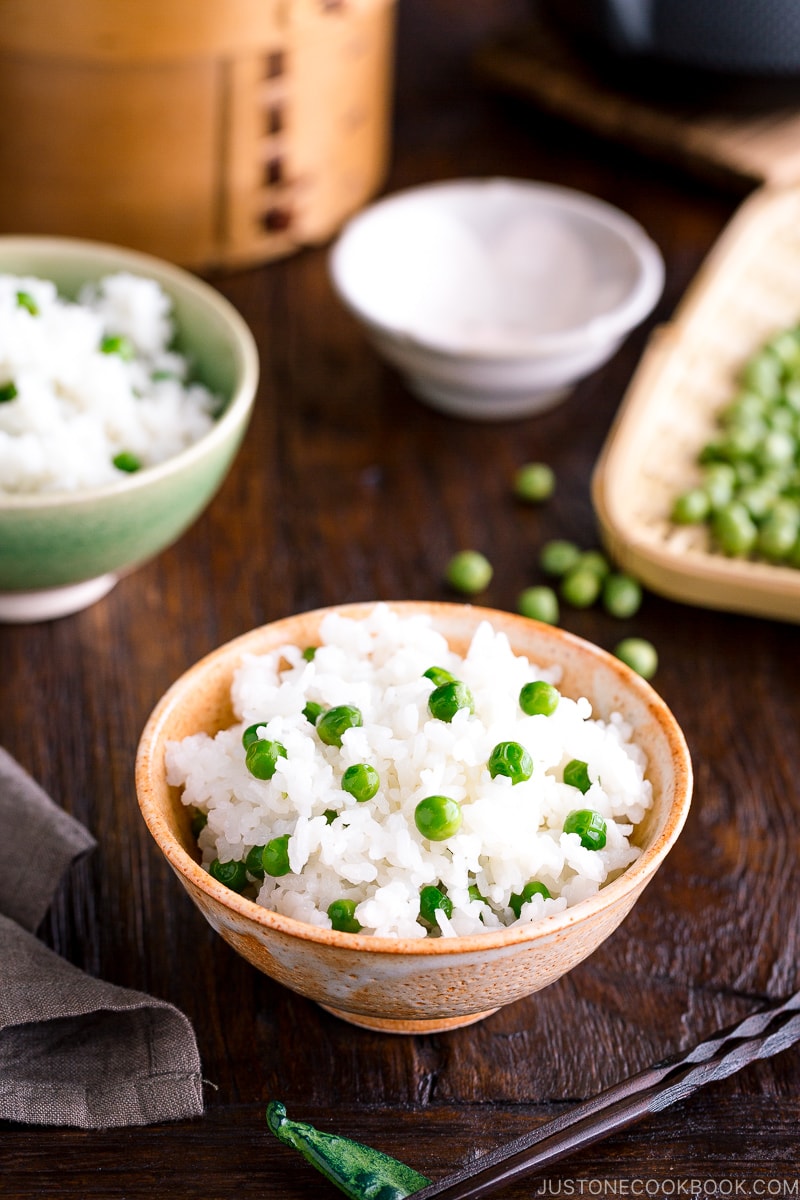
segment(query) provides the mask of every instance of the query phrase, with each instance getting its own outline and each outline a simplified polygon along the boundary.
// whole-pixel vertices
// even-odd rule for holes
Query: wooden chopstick
[[[606,1090],[531,1132],[480,1157],[468,1166],[413,1194],[415,1200],[478,1200],[620,1130],[693,1094],[698,1088],[723,1079],[754,1062],[780,1052],[800,1040],[800,991],[751,1015],[735,1025],[718,1032],[679,1056],[663,1061]]]

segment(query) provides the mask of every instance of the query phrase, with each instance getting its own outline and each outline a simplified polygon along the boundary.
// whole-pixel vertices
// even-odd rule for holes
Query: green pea
[[[751,357],[745,365],[741,378],[744,387],[767,399],[772,399],[780,394],[781,386],[781,362],[769,349],[764,349]]]
[[[757,550],[767,558],[776,561],[785,560],[790,556],[800,533],[800,507],[795,501],[781,500],[776,503],[758,531]]]
[[[420,895],[420,909],[419,914],[422,921],[434,927],[438,927],[435,914],[437,910],[441,910],[448,919],[452,916],[453,906],[448,896],[437,887],[430,885],[422,888]]]
[[[702,487],[696,487],[686,491],[677,497],[673,505],[671,516],[672,521],[677,524],[698,524],[706,520],[711,509],[711,501],[708,491]]]
[[[208,822],[208,818],[207,814],[196,809],[191,816],[190,828],[193,836],[196,840],[202,831],[206,826]]]
[[[446,669],[436,666],[432,666],[423,672],[423,676],[429,679],[437,686],[446,683],[455,682],[455,677]]]
[[[577,833],[584,848],[591,850],[600,850],[606,845],[607,835],[606,823],[601,814],[593,810],[583,809],[570,812],[563,823],[563,833]]]
[[[451,722],[456,713],[461,710],[466,710],[473,714],[475,710],[474,699],[470,690],[462,681],[454,680],[439,685],[431,693],[428,699],[428,708],[431,716],[447,723]]]
[[[764,437],[757,451],[757,460],[762,467],[783,466],[794,462],[797,452],[797,443],[791,433],[787,430],[773,429]]]
[[[601,590],[602,582],[595,571],[590,568],[578,566],[568,572],[562,579],[560,587],[561,597],[574,608],[584,609],[594,604],[598,598]]]
[[[537,880],[532,880],[525,885],[521,893],[511,893],[509,900],[509,906],[512,910],[516,918],[519,919],[523,905],[531,900],[534,895],[540,895],[545,899],[551,899],[552,897],[550,892],[546,885]]]
[[[330,809],[326,809],[323,814],[328,825],[332,824],[336,819],[339,814],[336,810]]]
[[[291,835],[285,834],[272,839],[263,847],[262,864],[265,873],[273,877],[280,877],[290,873],[288,846]]]
[[[723,424],[729,421],[744,420],[742,421],[762,419],[767,406],[764,398],[753,392],[746,389],[738,393],[736,397],[721,414],[721,419]]]
[[[565,765],[563,773],[563,782],[577,788],[584,794],[588,791],[591,786],[591,782],[588,772],[588,765],[584,760],[572,759]]]
[[[418,830],[422,835],[432,841],[444,841],[456,834],[462,824],[462,813],[460,804],[455,800],[443,795],[432,795],[425,798],[418,803],[415,810],[415,823]]]
[[[733,496],[737,481],[736,471],[730,464],[718,463],[708,466],[703,473],[703,488],[708,498],[710,509],[717,509],[730,502]]]
[[[777,493],[775,486],[762,477],[760,479],[739,489],[736,500],[737,504],[743,506],[749,515],[756,524],[768,514],[775,502]]]
[[[473,901],[477,900],[483,903],[487,903],[486,899],[481,892],[477,884],[475,883],[468,886],[468,895],[470,900]]]
[[[321,715],[317,721],[316,728],[321,741],[328,745],[341,747],[343,735],[348,729],[363,726],[363,716],[358,708],[348,705],[341,705],[330,708]]]
[[[218,859],[214,859],[210,865],[209,872],[213,878],[235,892],[241,892],[247,884],[247,874],[245,863],[239,860],[233,860],[222,862]]]
[[[25,309],[33,316],[39,315],[39,308],[35,300],[27,291],[16,291],[16,300],[17,306]]]
[[[800,341],[797,336],[797,330],[785,330],[778,334],[768,342],[765,348],[778,359],[784,369],[796,373],[800,373]]]
[[[548,586],[536,585],[524,589],[517,599],[517,611],[529,619],[552,625],[557,624],[560,616],[558,599],[554,590]]]
[[[755,464],[749,460],[743,460],[735,464],[734,471],[737,488],[748,486],[757,481],[759,473]],[[730,498],[735,499],[735,494]]]
[[[270,780],[274,776],[278,759],[287,756],[286,749],[280,742],[262,738],[258,738],[247,746],[245,758],[245,764],[250,774],[261,780]]]
[[[16,386],[13,381],[10,381],[0,386],[0,403],[10,402],[18,396],[18,391]]]
[[[796,413],[800,413],[800,378],[787,383],[784,390],[784,399],[788,407]]]
[[[327,913],[334,930],[347,933],[358,933],[363,927],[355,916],[356,902],[349,899],[337,899],[328,906]]]
[[[446,569],[446,580],[454,589],[466,594],[474,594],[482,591],[489,585],[493,573],[493,569],[487,558],[480,552],[473,550],[465,550],[453,555]]]
[[[308,722],[315,725],[324,711],[324,705],[314,701],[309,701],[304,707],[302,711]]]
[[[318,648],[314,646],[310,646],[303,649],[302,656],[305,661],[310,662],[314,660]]]
[[[109,355],[116,355],[125,361],[132,361],[135,356],[135,349],[130,339],[124,335],[105,335],[101,341],[100,346],[101,353]]]
[[[357,802],[366,802],[373,798],[380,789],[380,779],[377,771],[370,764],[360,763],[352,765],[345,770],[342,779],[342,789],[354,797]]]
[[[581,556],[581,552],[578,546],[569,540],[555,539],[545,543],[540,551],[539,560],[539,565],[546,574],[558,577],[562,576],[569,570],[576,566]]]
[[[591,550],[582,552],[575,566],[583,570],[588,570],[592,571],[602,580],[609,574],[611,567],[607,558],[600,550]]]
[[[755,423],[732,427],[720,445],[720,454],[724,461],[735,464],[743,460],[750,460],[757,449],[763,435],[763,428]]]
[[[716,541],[724,553],[733,557],[743,557],[750,553],[756,543],[758,532],[757,527],[748,510],[741,502],[733,501],[720,509],[713,515],[712,532]]]
[[[603,584],[602,600],[605,610],[612,616],[623,619],[633,616],[639,609],[642,602],[642,588],[636,579],[624,573],[610,573]]]
[[[141,462],[136,455],[128,451],[122,451],[113,457],[112,462],[117,469],[128,473],[134,473],[140,470],[142,466]]]
[[[792,435],[796,427],[797,413],[787,404],[780,404],[772,408],[768,415],[768,423],[770,432],[777,432]]]
[[[549,498],[554,493],[556,480],[554,471],[549,465],[539,462],[532,462],[524,465],[517,471],[514,480],[514,493],[521,500],[531,503],[539,503]]]
[[[261,880],[264,878],[265,872],[263,862],[263,857],[266,847],[263,845],[256,845],[251,848],[245,859],[245,866],[249,874],[255,878]]]
[[[491,777],[495,778],[499,775],[510,778],[513,784],[528,780],[533,772],[533,761],[530,754],[520,743],[513,741],[506,741],[497,744],[492,751],[487,764]]]
[[[560,698],[560,692],[551,684],[542,680],[537,680],[525,684],[520,691],[519,700],[520,707],[526,715],[539,715],[550,716],[556,711]]]
[[[629,637],[622,640],[615,646],[614,655],[644,679],[651,679],[656,672],[658,665],[658,656],[655,647],[646,639],[635,637]]]
[[[250,725],[243,731],[242,738],[242,744],[246,751],[254,742],[259,740],[260,736],[258,731],[266,726],[267,722],[263,720]]]

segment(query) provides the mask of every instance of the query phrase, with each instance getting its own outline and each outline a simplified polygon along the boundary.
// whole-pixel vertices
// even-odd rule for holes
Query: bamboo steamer
[[[84,237],[120,243],[197,269],[255,264],[328,239],[380,186],[387,166],[394,34],[394,0],[113,0],[4,0],[0,51],[0,232]]]

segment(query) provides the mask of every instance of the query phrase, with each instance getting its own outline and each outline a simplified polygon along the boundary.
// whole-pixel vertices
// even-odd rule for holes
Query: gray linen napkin
[[[183,1013],[164,1001],[95,979],[65,961],[33,936],[67,867],[96,844],[84,827],[57,806],[6,751],[0,748],[0,826],[6,831],[0,853],[0,1119],[31,1123],[98,1128],[152,1123],[198,1116],[203,1110],[200,1060],[192,1027]],[[34,857],[38,871],[24,869]]]

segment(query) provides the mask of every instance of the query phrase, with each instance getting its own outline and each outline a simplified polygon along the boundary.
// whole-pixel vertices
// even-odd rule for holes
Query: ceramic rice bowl
[[[81,609],[109,591],[120,577],[174,543],[208,505],[227,475],[250,418],[258,379],[258,358],[254,339],[242,317],[222,295],[197,277],[160,259],[119,247],[75,239],[0,236],[0,273],[53,280],[62,294],[73,298],[82,285],[119,271],[154,279],[173,300],[178,350],[191,360],[196,377],[227,401],[209,432],[179,454],[108,485],[67,492],[0,493],[0,620],[23,622],[58,617]]]
[[[209,654],[174,683],[154,709],[142,734],[136,762],[136,786],[141,811],[152,836],[196,906],[225,941],[265,974],[355,1025],[400,1033],[437,1032],[464,1026],[555,981],[587,957],[617,928],[653,877],[677,839],[690,807],[692,768],[684,737],[672,714],[650,685],[613,656],[565,631],[512,614],[460,604],[401,602],[388,606],[402,615],[427,613],[454,650],[463,654],[482,619],[507,635],[514,652],[543,667],[559,664],[564,672],[558,689],[568,697],[588,696],[596,717],[618,712],[634,726],[634,739],[647,756],[654,803],[631,837],[642,851],[636,861],[595,895],[537,923],[462,937],[407,939],[338,932],[280,915],[226,888],[201,867],[190,827],[190,812],[166,777],[165,744],[201,731],[213,734],[235,722],[229,694],[233,673],[244,654],[262,654],[285,644],[313,645],[326,609],[299,614],[251,631]],[[343,615],[362,618],[373,605],[361,604],[337,608]]]

